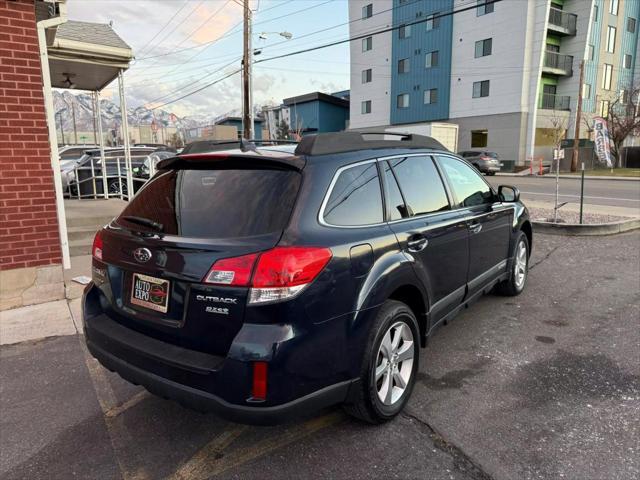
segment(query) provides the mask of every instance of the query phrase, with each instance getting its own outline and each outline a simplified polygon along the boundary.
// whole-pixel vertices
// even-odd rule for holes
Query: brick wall
[[[56,213],[54,187],[42,86],[42,76],[35,19],[34,0],[20,0],[14,1],[0,0],[0,270],[5,270],[61,263],[61,254]]]

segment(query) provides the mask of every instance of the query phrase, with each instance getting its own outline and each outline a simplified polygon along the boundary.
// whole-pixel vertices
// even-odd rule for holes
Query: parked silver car
[[[488,175],[494,175],[495,173],[500,171],[502,164],[497,153],[488,151],[478,151],[474,150],[472,151],[467,151],[459,152],[459,155],[466,159],[469,162],[479,171]]]

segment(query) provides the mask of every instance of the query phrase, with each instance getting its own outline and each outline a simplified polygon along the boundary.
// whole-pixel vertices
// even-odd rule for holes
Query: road
[[[585,204],[623,207],[640,209],[640,181],[596,180],[586,179],[585,184]],[[496,176],[492,177],[486,177],[492,185],[497,186],[501,184],[512,185],[519,187],[523,201],[530,200],[549,202],[553,202],[555,195],[555,180],[551,178],[521,177],[513,177]],[[580,193],[580,181],[578,176],[576,179],[561,178],[559,183],[560,201],[564,202],[579,203]]]
[[[338,407],[277,427],[255,427],[232,424],[211,415],[201,415],[154,396],[108,372],[87,355],[81,335],[64,336],[0,347],[0,476],[3,480],[134,479],[315,479],[545,480],[588,480],[640,478],[640,359],[638,355],[640,306],[640,232],[602,237],[535,236],[528,286],[519,297],[487,296],[437,331],[421,355],[418,381],[406,411],[393,421],[381,426],[365,425],[346,416]]]

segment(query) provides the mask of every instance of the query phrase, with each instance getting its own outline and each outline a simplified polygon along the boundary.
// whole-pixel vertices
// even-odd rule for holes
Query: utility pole
[[[75,105],[72,101],[71,107],[72,105],[72,115],[74,131],[74,141],[75,145],[78,145],[77,129],[76,122],[75,109]]]
[[[580,126],[580,120],[582,108],[583,85],[584,79],[584,59],[580,63],[579,87],[576,110],[575,128],[574,137],[573,152],[571,165],[570,172],[576,172],[578,167],[579,144]]]
[[[248,139],[253,138],[253,113],[251,76],[252,58],[252,30],[251,25],[252,21],[251,17],[252,13],[250,9],[249,0],[244,0],[243,7],[244,12],[243,33],[243,58],[242,62],[243,82],[243,138]]]

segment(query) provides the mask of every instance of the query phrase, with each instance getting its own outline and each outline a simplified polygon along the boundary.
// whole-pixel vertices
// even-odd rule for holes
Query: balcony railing
[[[561,10],[554,8],[550,8],[549,15],[549,27],[553,29],[554,31],[568,35],[575,35],[576,33],[577,15],[570,13],[564,12]]]
[[[572,74],[573,56],[560,54],[555,52],[550,51],[546,51],[545,54],[543,67],[557,71],[551,73],[560,73],[563,75],[571,76]]]
[[[541,109],[550,110],[570,110],[570,96],[557,95],[546,93],[542,95]]]

